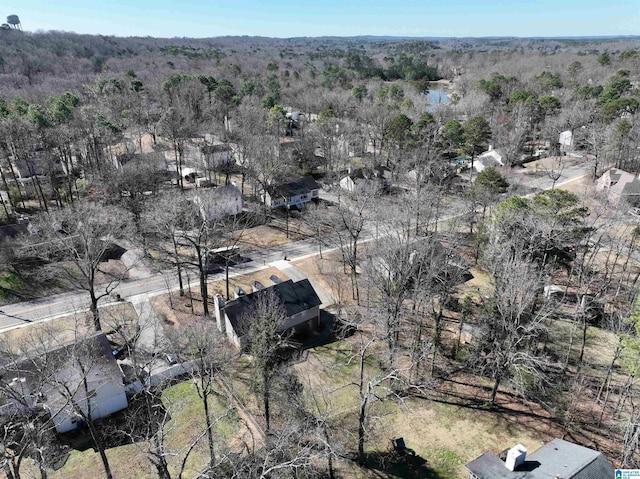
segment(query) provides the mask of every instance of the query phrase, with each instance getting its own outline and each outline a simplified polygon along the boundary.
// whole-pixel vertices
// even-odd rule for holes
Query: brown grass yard
[[[151,298],[151,303],[165,328],[172,328],[178,324],[186,324],[193,319],[194,315],[203,316],[203,307],[197,278],[191,278],[191,293],[185,281],[184,291],[185,295],[180,298],[178,290]],[[270,267],[250,274],[230,277],[229,282],[230,297],[233,298],[234,287],[239,287],[249,294],[252,290],[252,281],[259,281],[265,286],[272,284],[269,278],[273,274],[284,280],[290,279],[277,268]],[[208,284],[210,316],[214,319],[214,308],[213,299],[218,293],[226,299],[226,281],[217,281]]]
[[[333,251],[324,254],[322,259],[317,255],[293,262],[294,266],[304,273],[307,277],[312,278],[338,303],[347,304],[353,303],[350,278],[343,270],[341,255],[339,251]]]

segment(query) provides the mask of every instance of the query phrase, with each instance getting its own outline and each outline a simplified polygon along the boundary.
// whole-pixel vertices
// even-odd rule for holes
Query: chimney
[[[223,320],[223,315],[221,309],[224,305],[224,300],[220,294],[216,294],[214,301],[214,308],[216,319],[217,326],[220,332],[225,333],[226,326]]]
[[[489,145],[488,147],[488,151],[492,151],[493,149],[493,145]]]
[[[524,463],[526,456],[526,449],[523,445],[519,444],[509,449],[505,463],[505,467],[510,471],[514,471],[518,467]]]

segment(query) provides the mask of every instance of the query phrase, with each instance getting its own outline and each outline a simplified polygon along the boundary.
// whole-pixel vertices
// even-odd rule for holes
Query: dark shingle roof
[[[37,229],[34,225],[27,221],[16,224],[0,226],[0,242],[6,239],[15,239],[21,236],[32,236],[37,234]]]
[[[287,316],[291,317],[299,313],[320,305],[321,301],[308,279],[305,279],[294,283],[292,279],[266,288],[256,292],[242,296],[226,304],[223,309],[227,315],[234,329],[236,329],[239,322],[242,318],[253,306],[259,297],[267,291],[273,290],[279,298],[285,309]]]
[[[527,457],[525,463],[512,472],[507,469],[503,461],[491,452],[487,452],[467,464],[466,468],[481,479],[554,479],[558,477],[565,479],[602,479],[614,476],[614,469],[608,461],[600,452],[560,439],[554,439]]]
[[[272,197],[282,195],[289,197],[307,193],[320,187],[312,176],[306,176],[294,181],[277,185],[268,188],[269,193]]]

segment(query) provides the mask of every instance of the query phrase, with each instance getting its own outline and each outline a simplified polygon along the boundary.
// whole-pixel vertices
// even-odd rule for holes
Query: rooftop
[[[269,194],[273,197],[280,195],[283,195],[289,197],[307,193],[313,190],[319,189],[319,186],[316,181],[312,176],[306,176],[294,181],[272,186],[268,188]]]
[[[290,280],[279,283],[250,294],[244,295],[226,304],[223,309],[232,325],[235,329],[244,314],[251,310],[258,298],[266,291],[273,290],[279,298],[285,309],[288,318],[317,306],[321,305],[321,301],[308,279],[305,279],[297,282]]]
[[[546,444],[526,458],[525,462],[513,472],[507,469],[504,462],[495,454],[491,452],[486,452],[466,465],[466,468],[480,479],[602,479],[614,476],[614,471],[610,463],[600,452],[557,438]]]

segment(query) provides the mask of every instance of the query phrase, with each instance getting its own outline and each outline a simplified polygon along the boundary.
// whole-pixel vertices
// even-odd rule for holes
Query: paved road
[[[77,291],[4,306],[0,308],[0,332],[19,326],[88,310],[90,304],[88,292]],[[251,253],[251,260],[229,269],[231,277],[267,268],[272,263],[286,257],[292,260],[315,254],[318,248],[316,239],[309,239]],[[123,281],[114,291],[124,299],[146,295],[151,295],[177,289],[178,285],[177,276],[174,271],[169,271],[162,274],[156,274],[146,278]],[[224,272],[209,276],[209,281],[214,282],[224,279]],[[100,305],[104,305],[114,302],[112,298],[106,297],[100,300]],[[192,278],[197,278],[195,270],[190,273]]]
[[[26,302],[9,305],[0,308],[0,332],[28,324],[88,310],[90,302],[87,292],[77,291],[33,300]],[[274,262],[282,260],[286,256],[290,261],[318,254],[318,241],[312,238],[306,240],[291,243],[252,253],[250,261],[237,265],[230,269],[230,277],[264,269]],[[133,297],[154,295],[169,290],[175,290],[178,286],[177,276],[172,270],[161,274],[157,274],[144,278],[123,281],[115,291],[125,299]],[[558,187],[565,183],[578,179],[589,173],[591,166],[583,164],[566,168],[554,186]],[[551,189],[552,181],[547,177],[532,180],[528,185],[542,189]],[[375,236],[375,231],[363,231],[361,242],[371,241]],[[338,200],[337,196],[322,192],[320,196],[329,201]],[[208,277],[211,282],[224,279],[224,272]],[[113,300],[106,296],[99,304],[106,305]],[[454,214],[438,220],[443,221],[461,214]],[[323,245],[323,252],[329,252],[327,248]],[[192,277],[197,277],[194,270]]]
[[[558,188],[562,186],[562,184],[577,180],[592,173],[593,169],[593,165],[581,163],[577,165],[568,167],[563,170],[561,175],[555,184],[555,187]],[[545,176],[531,180],[526,182],[526,185],[536,189],[546,190],[550,189],[554,186],[553,182],[546,174]]]

